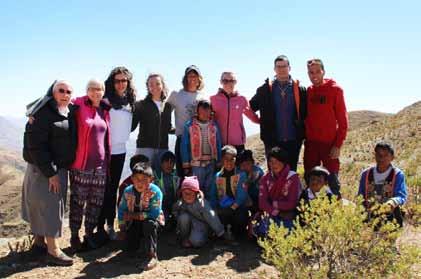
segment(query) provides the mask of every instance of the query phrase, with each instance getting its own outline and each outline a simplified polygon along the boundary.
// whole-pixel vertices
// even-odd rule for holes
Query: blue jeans
[[[192,172],[193,176],[197,176],[198,180],[199,180],[200,190],[205,194],[205,198],[209,200],[209,193],[211,186],[214,181],[215,173],[214,175],[215,163],[211,163],[204,167],[192,167]]]

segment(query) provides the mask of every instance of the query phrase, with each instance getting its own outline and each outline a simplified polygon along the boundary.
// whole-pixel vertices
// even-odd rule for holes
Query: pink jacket
[[[301,190],[301,185],[300,180],[297,174],[290,170],[287,165],[280,174],[276,177],[270,172],[264,175],[260,180],[259,195],[259,209],[273,216],[277,216],[278,214],[293,211],[297,207]],[[277,193],[277,197],[270,195],[275,192]],[[277,187],[277,189],[273,189],[273,187]]]
[[[84,97],[79,97],[73,100],[73,104],[77,105],[78,107],[75,112],[75,117],[77,128],[78,142],[76,152],[75,160],[72,165],[71,169],[84,170],[87,162],[87,158],[89,146],[89,134],[92,128],[88,125],[84,124],[87,120],[93,116],[95,112],[95,110],[90,103],[87,96],[82,96]],[[101,100],[101,105],[104,109],[104,115],[108,130],[106,134],[106,141],[107,145],[105,149],[109,158],[111,149],[110,132],[110,123],[109,106]]]
[[[243,114],[247,116],[251,121],[258,124],[259,122],[259,118],[254,111],[252,111],[246,98],[240,95],[236,92],[230,97],[227,96],[222,89],[219,89],[218,93],[210,97],[210,99],[214,113],[214,118],[220,128],[223,145],[229,144],[232,145],[244,145],[246,140],[246,135],[243,122]]]

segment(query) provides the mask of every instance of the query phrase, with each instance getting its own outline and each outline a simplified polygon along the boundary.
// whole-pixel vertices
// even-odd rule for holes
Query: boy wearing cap
[[[348,126],[348,117],[342,88],[333,79],[324,79],[325,69],[322,60],[318,59],[312,59],[307,62],[308,74],[312,84],[307,90],[307,116],[305,122],[305,127],[306,137],[304,155],[304,166],[307,180],[308,172],[314,167],[322,164],[330,172],[329,179],[329,185],[332,191],[336,195],[340,196],[340,185],[338,176],[340,167],[339,159],[340,149],[346,137]]]
[[[166,224],[165,228],[170,230],[174,227],[175,221],[173,217],[172,210],[173,205],[177,201],[177,197],[179,186],[179,178],[176,174],[174,170],[175,160],[175,155],[171,151],[167,151],[161,156],[160,163],[160,168],[154,171],[155,183],[161,190],[163,194],[163,203],[162,208],[164,213]]]
[[[389,221],[395,219],[401,227],[403,224],[403,220],[401,208],[405,203],[407,199],[407,188],[403,171],[391,164],[394,158],[394,149],[389,143],[383,142],[378,142],[374,148],[376,165],[366,169],[362,172],[359,186],[358,195],[364,196],[364,205],[368,212],[370,217],[371,213],[370,211],[372,206],[376,204],[387,204],[390,208],[390,212],[387,217]]]
[[[177,173],[180,178],[184,176],[182,165],[180,144],[181,146],[181,139],[185,123],[194,117],[197,100],[204,98],[204,94],[200,92],[204,88],[203,78],[198,67],[193,64],[185,69],[185,72],[182,81],[183,89],[171,93],[167,101],[172,107],[175,113],[175,123],[176,129],[175,133],[177,138],[175,146],[176,164]]]
[[[253,152],[247,149],[240,152],[237,156],[237,164],[240,170],[246,172],[247,178],[245,185],[247,186],[247,191],[249,199],[248,200],[248,205],[251,209],[252,212],[256,212],[258,210],[259,188],[259,182],[264,173],[260,166],[256,165],[253,156]]]
[[[137,163],[132,170],[132,182],[134,183],[125,189],[118,210],[118,216],[121,238],[124,238],[124,234],[127,234],[127,251],[131,254],[135,254],[140,245],[140,237],[144,237],[145,245],[147,256],[146,261],[140,266],[145,270],[149,270],[153,268],[158,264],[157,253],[158,229],[160,225],[163,225],[162,218],[162,193],[158,186],[152,183],[153,179],[153,173],[149,163]]]
[[[235,166],[237,152],[235,146],[227,145],[222,148],[222,168],[216,175],[216,182],[212,184],[210,199],[212,207],[216,209],[219,217],[225,226],[231,225],[233,232],[236,236],[241,236],[246,227],[248,219],[248,214],[246,206],[248,195],[247,196],[246,183],[247,177],[246,173],[237,170]]]
[[[186,122],[182,138],[181,147],[182,164],[185,176],[191,173],[198,177],[200,188],[205,195],[205,197],[208,197],[210,187],[214,178],[215,165],[219,163],[221,156],[221,139],[219,129],[215,121],[211,119],[211,108],[209,100],[200,100],[197,105],[197,116],[191,120]]]
[[[320,195],[322,188],[330,200],[333,194],[329,186],[327,186],[328,182],[329,172],[326,168],[320,166],[316,166],[309,172],[308,176],[308,187],[301,192],[300,200],[304,200],[305,203],[309,203],[312,200],[316,198]]]
[[[207,200],[204,199],[203,194],[200,190],[198,178],[194,176],[188,176],[183,179],[181,190],[181,197],[175,205],[174,204],[173,212],[177,219],[177,233],[180,237],[182,246],[186,248],[193,247],[197,248],[203,246],[208,239],[209,229],[210,229],[214,232],[216,236],[221,237],[224,235],[224,228],[215,212],[211,207]]]

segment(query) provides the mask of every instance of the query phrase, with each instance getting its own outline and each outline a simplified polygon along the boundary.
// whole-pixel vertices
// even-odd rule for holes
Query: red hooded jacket
[[[331,79],[324,79],[323,85],[317,86],[311,85],[307,91],[307,117],[305,121],[306,136],[306,140],[333,144],[337,147],[341,147],[346,137],[348,126],[348,117],[342,88]]]

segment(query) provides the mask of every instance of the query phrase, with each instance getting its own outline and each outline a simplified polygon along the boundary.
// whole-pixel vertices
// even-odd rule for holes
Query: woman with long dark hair
[[[121,177],[126,155],[126,146],[131,130],[133,111],[136,98],[136,91],[133,84],[133,74],[126,68],[121,66],[113,69],[109,75],[105,82],[105,90],[104,99],[111,107],[109,112],[110,116],[111,160],[110,161],[109,178],[107,182],[101,213],[98,221],[97,230],[105,236],[104,224],[107,223],[107,231],[108,237],[113,240],[117,237],[114,228],[114,221],[116,217],[116,208],[117,190]]]

